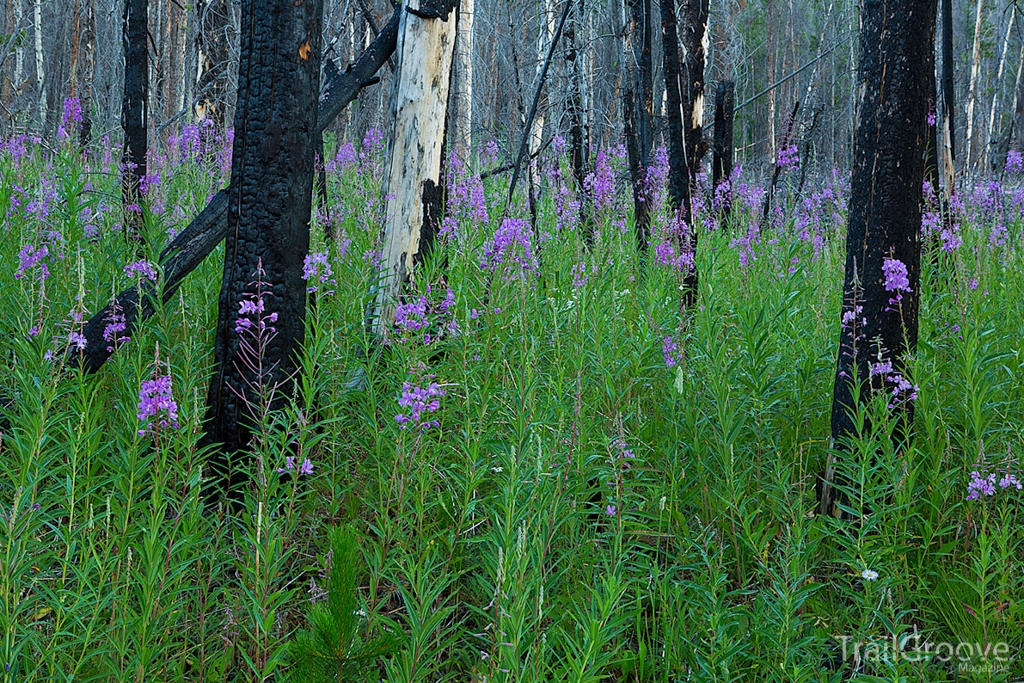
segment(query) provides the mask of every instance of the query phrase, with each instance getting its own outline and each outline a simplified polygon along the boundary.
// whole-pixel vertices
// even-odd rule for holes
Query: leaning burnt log
[[[163,273],[162,298],[165,303],[176,293],[182,282],[225,238],[227,231],[228,188],[216,193],[205,208],[160,254],[159,261]],[[376,73],[395,51],[400,13],[400,6],[375,39],[354,65],[330,78],[321,91],[318,108],[318,129],[322,132],[356,97],[361,89],[377,82]],[[68,353],[79,360],[84,370],[90,373],[98,371],[112,354],[103,333],[116,315],[122,316],[126,328],[123,334],[129,336],[140,321],[149,318],[155,311],[154,302],[159,290],[147,282],[119,293],[112,302],[89,319],[82,332],[86,340],[84,352],[70,346]]]

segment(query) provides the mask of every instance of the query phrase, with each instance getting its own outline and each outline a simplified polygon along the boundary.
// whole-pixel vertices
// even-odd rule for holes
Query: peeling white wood
[[[456,51],[458,80],[457,105],[456,109],[459,117],[456,133],[455,148],[458,155],[465,163],[469,163],[472,150],[472,120],[473,84],[474,0],[460,0],[458,15],[458,47]]]
[[[393,103],[392,130],[387,179],[384,184],[386,207],[381,271],[375,302],[374,333],[384,338],[394,323],[396,306],[404,283],[412,278],[414,259],[418,252],[424,217],[423,190],[425,182],[439,183],[445,120],[456,34],[457,10],[452,10],[447,21],[421,18],[407,11],[401,14],[397,52],[399,58]],[[406,5],[419,10],[421,0],[409,0]]]

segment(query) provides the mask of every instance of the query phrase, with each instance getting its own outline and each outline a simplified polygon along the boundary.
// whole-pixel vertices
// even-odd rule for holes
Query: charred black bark
[[[217,246],[227,235],[228,190],[222,190],[215,195],[203,210],[161,253],[159,260],[165,277],[161,291],[163,302],[169,301],[187,275],[195,269]],[[354,100],[362,88],[377,82],[374,75],[385,64],[396,48],[399,13],[397,9],[388,23],[356,63],[327,82],[321,92],[317,118],[317,128],[321,133],[344,108]],[[76,351],[73,355],[80,360],[86,372],[97,372],[113,352],[103,334],[116,312],[124,316],[126,327],[125,336],[131,336],[138,322],[151,316],[154,310],[153,299],[158,295],[154,287],[147,286],[142,289],[135,287],[119,293],[113,302],[94,315],[86,324],[82,332],[87,341],[86,350],[80,354]]]
[[[712,170],[712,186],[717,193],[720,184],[729,180],[733,170],[733,146],[735,95],[735,84],[731,81],[726,81],[718,84],[716,91],[715,104],[714,139]],[[720,215],[725,216],[729,214],[731,209],[731,189],[723,199],[723,203],[720,209]]]
[[[570,76],[569,95],[567,106],[570,122],[569,139],[571,162],[577,192],[582,198],[584,191],[584,183],[589,152],[585,148],[585,138],[583,124],[582,96],[580,85],[582,62],[578,37],[578,31],[582,21],[582,3],[575,0],[568,0],[573,8],[572,16],[565,28],[565,39],[567,44],[565,56]],[[586,202],[580,201],[581,212],[585,214],[584,208]]]
[[[306,289],[302,279],[303,261],[308,251],[314,168],[314,150],[319,135],[316,103],[320,76],[322,0],[295,3],[291,0],[248,0],[242,7],[243,14],[231,186],[228,190],[228,231],[215,346],[215,370],[208,394],[204,441],[221,446],[211,460],[215,475],[224,477],[225,490],[230,493],[232,479],[231,456],[245,449],[265,408],[277,408],[289,397],[304,336]],[[257,302],[258,310],[245,314],[244,304]]]
[[[661,0],[662,29],[668,115],[669,155],[670,171],[669,192],[673,207],[677,211],[679,220],[688,227],[680,238],[680,249],[696,256],[697,233],[693,225],[691,198],[691,181],[698,173],[701,161],[706,151],[702,127],[702,113],[704,96],[706,56],[704,42],[709,6],[707,0],[685,0],[682,4],[684,61],[680,59],[677,22],[673,0]],[[696,261],[684,277],[682,285],[682,303],[688,307],[695,303],[698,291],[698,273]]]
[[[913,418],[912,388],[899,384],[907,378],[908,356],[915,352],[917,340],[920,273],[921,190],[928,132],[927,117],[934,79],[933,54],[936,0],[865,0],[861,19],[860,50],[861,99],[854,148],[842,314],[832,414],[832,437],[836,448],[843,448],[856,429],[853,419],[855,383],[861,387],[861,400],[876,392],[885,392],[902,426],[900,439],[908,434]],[[841,480],[831,462],[819,492],[820,512],[835,515],[839,513],[834,483]],[[905,283],[902,275],[897,260],[905,267]],[[889,276],[883,271],[888,259]]]
[[[224,130],[228,92],[229,47],[228,34],[230,23],[227,0],[197,0],[196,13],[199,23],[196,39],[201,69],[196,94],[196,111],[198,118],[212,120],[218,130]]]
[[[649,241],[650,219],[646,186],[646,177],[650,161],[653,133],[652,27],[651,22],[651,0],[628,0],[630,15],[629,39],[633,62],[632,66],[633,78],[625,97],[625,130],[634,202],[634,217],[638,251],[642,254],[646,252]]]
[[[942,0],[941,6],[942,16],[942,73],[941,80],[943,125],[948,126],[949,148],[947,152],[950,158],[946,162],[950,169],[954,168],[956,146],[955,141],[955,119],[953,23],[952,0]],[[947,196],[955,193],[955,187],[946,187]]]
[[[137,240],[142,226],[142,214],[139,207],[141,199],[141,179],[147,174],[147,156],[148,152],[147,129],[148,120],[147,99],[149,86],[148,19],[147,0],[126,0],[124,8],[122,34],[125,59],[124,86],[122,109],[122,126],[124,134],[124,147],[122,157],[122,199],[124,207],[125,235]]]

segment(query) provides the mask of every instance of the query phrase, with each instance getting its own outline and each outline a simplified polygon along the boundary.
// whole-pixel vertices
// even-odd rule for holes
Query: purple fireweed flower
[[[417,301],[406,304],[401,304],[396,307],[396,325],[402,329],[408,331],[418,331],[424,329],[427,325],[428,301],[426,297],[421,295]]]
[[[971,471],[971,478],[967,488],[968,489],[967,500],[977,500],[984,496],[991,496],[995,494],[996,474],[991,474],[986,477],[982,477],[978,471]]]
[[[605,508],[605,512],[607,516],[615,516],[617,509],[614,504],[610,504]]]
[[[886,291],[895,292],[909,292],[911,291],[907,267],[903,262],[897,259],[889,258],[884,259],[882,268],[885,278],[884,284]]]
[[[69,333],[68,338],[69,343],[73,346],[80,352],[84,351],[87,346],[87,338],[78,331],[73,331]]]
[[[127,264],[124,268],[124,272],[128,275],[140,279],[144,278],[154,282],[157,280],[157,271],[149,261],[141,260]]]
[[[1014,488],[1021,491],[1024,487],[1015,474],[1007,473],[1000,478],[998,483],[1000,488],[1005,490],[1006,489]]]
[[[588,278],[586,261],[578,263],[578,265],[574,265],[571,270],[573,274],[573,288],[579,290],[587,284]]]
[[[150,380],[144,380],[139,391],[138,419],[145,423],[145,427],[137,432],[141,435],[169,426],[178,430],[178,407],[172,396],[171,375],[162,375]]]
[[[797,146],[794,144],[779,150],[778,155],[777,165],[784,170],[793,170],[799,167],[799,158]]]
[[[1021,151],[1009,150],[1007,153],[1007,158],[1005,167],[1005,171],[1009,173],[1020,173],[1024,172],[1024,155]]]
[[[19,253],[19,266],[15,274],[15,279],[21,279],[28,270],[38,266],[39,272],[38,276],[41,283],[45,282],[50,273],[46,262],[42,260],[49,256],[49,248],[45,245],[41,246],[38,250],[31,244],[26,244]]]
[[[304,260],[303,272],[302,279],[308,282],[313,281],[307,287],[307,292],[314,292],[318,291],[319,286],[316,281],[319,280],[320,283],[328,283],[336,286],[336,281],[332,278],[333,273],[328,258],[327,252],[308,253]],[[328,295],[334,294],[333,289],[324,293]]]
[[[77,131],[77,127],[83,120],[80,100],[77,98],[66,98],[64,104],[62,118],[57,130],[57,136],[59,140],[68,140],[72,138]]]
[[[493,272],[502,269],[508,274],[520,276],[526,273],[532,273],[538,271],[538,263],[532,252],[532,232],[528,224],[522,219],[506,218],[491,239],[486,242],[480,261],[480,267]]]
[[[679,357],[678,355],[679,349],[678,344],[672,336],[665,336],[663,340],[662,350],[665,363],[667,367],[671,369],[677,365],[679,361]]]
[[[403,385],[402,395],[398,402],[400,407],[409,409],[408,413],[396,414],[395,419],[401,429],[417,428],[421,431],[425,431],[431,427],[439,425],[437,421],[424,419],[425,416],[435,412],[440,408],[440,399],[446,393],[439,383],[429,382],[424,388],[406,381]]]
[[[964,243],[960,234],[958,224],[952,224],[951,226],[943,229],[940,236],[942,240],[942,249],[947,252],[951,253],[960,247]]]
[[[285,461],[285,466],[277,469],[278,474],[284,474],[296,470],[295,457],[293,456],[286,456]],[[309,458],[305,458],[297,470],[300,475],[308,475],[312,474],[314,467]]]

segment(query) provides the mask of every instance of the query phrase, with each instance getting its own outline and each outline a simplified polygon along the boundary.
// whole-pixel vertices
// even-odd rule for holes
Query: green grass
[[[254,681],[286,678],[311,609],[311,582],[327,589],[331,528],[347,523],[357,533],[357,571],[360,643],[390,637],[398,649],[365,665],[367,679],[394,681],[1003,681],[1024,675],[1024,494],[1012,488],[974,502],[965,499],[971,470],[1018,472],[1024,443],[1024,276],[1019,209],[1005,209],[1008,244],[992,249],[987,235],[1000,216],[969,203],[961,247],[951,255],[930,246],[923,279],[915,437],[908,450],[895,451],[882,405],[864,405],[858,416],[866,428],[842,457],[858,522],[815,517],[815,479],[827,458],[843,252],[842,222],[810,226],[820,237],[818,252],[795,225],[799,208],[791,199],[778,226],[763,231],[745,268],[732,238],[746,234],[753,217],[742,209],[730,232],[701,233],[699,306],[683,313],[676,274],[636,255],[633,234],[614,223],[631,213],[621,178],[616,208],[595,215],[601,236],[589,250],[579,229],[557,226],[556,187],[548,187],[540,205],[540,274],[510,279],[480,269],[480,250],[499,224],[504,179],[487,186],[490,225],[462,219],[462,239],[438,243],[415,285],[437,307],[451,287],[459,331],[434,342],[372,346],[362,323],[376,273],[368,257],[380,229],[379,161],[331,175],[331,215],[348,248],[332,247],[333,295],[321,291],[311,309],[298,400],[258,429],[245,508],[232,515],[202,506],[203,453],[198,447],[211,364],[222,251],[209,258],[95,377],[45,356],[67,340],[76,310],[89,316],[129,283],[122,266],[135,259],[119,233],[119,184],[110,169],[65,147],[21,158],[0,154],[0,215],[5,215],[0,253],[0,393],[15,400],[0,447],[0,672],[4,681]],[[150,259],[164,246],[167,228],[181,229],[224,179],[213,157],[166,164],[146,221]],[[157,360],[172,376],[181,428],[139,435],[138,393]],[[1005,644],[1007,661],[966,656],[961,664],[891,654],[891,638],[938,644]],[[431,430],[399,429],[403,382],[425,385],[427,373],[445,390]],[[49,277],[41,288],[36,269],[14,277],[25,244],[49,245]],[[295,442],[316,468],[304,481],[276,475]],[[678,366],[667,368],[661,346],[668,335],[678,343]],[[53,191],[45,221],[24,207]],[[572,268],[585,261],[588,282],[577,290]],[[321,221],[314,228],[314,250],[326,249]],[[366,376],[362,390],[345,388],[357,370]]]

